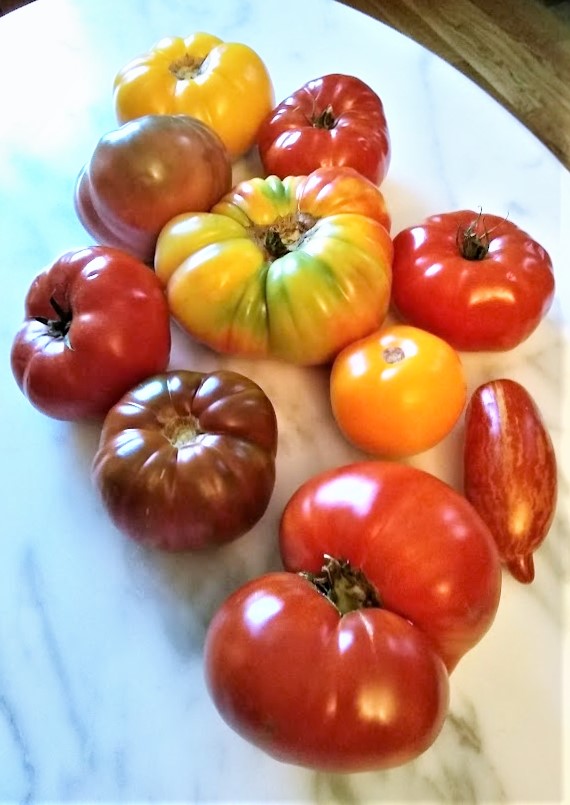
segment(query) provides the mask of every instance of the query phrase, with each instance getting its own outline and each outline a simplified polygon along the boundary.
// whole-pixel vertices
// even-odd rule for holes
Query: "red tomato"
[[[51,417],[66,420],[103,417],[114,403],[131,387],[149,375],[164,371],[169,361],[171,340],[169,311],[161,284],[151,269],[130,255],[109,247],[96,246],[64,254],[35,278],[25,299],[25,319],[13,342],[11,353],[12,372],[20,388],[34,406]]]
[[[500,596],[501,574],[497,550],[489,530],[466,499],[434,476],[403,464],[368,461],[329,470],[310,479],[297,490],[285,507],[280,528],[280,549],[286,572],[265,574],[237,590],[225,601],[210,623],[205,646],[205,671],[209,690],[221,715],[238,733],[278,759],[322,770],[350,772],[386,768],[406,762],[427,749],[438,735],[448,707],[448,675],[463,654],[481,639],[494,619]]]
[[[227,542],[241,536],[259,520],[268,505],[274,487],[277,440],[277,422],[272,404],[260,387],[251,380],[235,372],[221,370],[209,373],[178,370],[148,378],[121,398],[105,417],[98,451],[93,462],[93,477],[113,522],[126,535],[147,545],[173,551],[196,549]]]
[[[533,554],[548,534],[555,512],[557,493],[557,466],[553,444],[538,407],[528,392],[521,384],[509,379],[497,379],[483,384],[476,389],[469,402],[465,418],[464,464],[464,493],[488,525],[497,543],[500,555],[513,577],[524,584],[534,580]]]
[[[152,263],[156,241],[161,228],[178,213],[207,211],[231,188],[232,178],[231,162],[226,149],[217,134],[200,120],[183,115],[147,115],[124,124],[119,128],[102,136],[88,162],[78,175],[75,192],[75,205],[78,216],[86,230],[100,243],[121,248],[148,263]]]
[[[360,79],[349,75],[331,74],[310,81],[279,104],[267,117],[258,130],[257,141],[260,155],[265,171],[283,178],[290,175],[306,175],[319,167],[346,166],[354,168],[377,185],[386,177],[390,160],[390,140],[382,102],[376,93]]]
[[[439,335],[459,350],[504,350],[514,348],[533,332],[550,307],[555,287],[552,264],[548,253],[528,235],[511,222],[496,216],[463,210],[429,217],[423,224],[403,230],[394,239],[394,256],[392,302],[397,312],[410,323]]]
[[[340,616],[336,608],[301,575],[277,572],[258,577],[236,591],[218,610],[209,628],[205,650],[205,667],[210,694],[223,718],[237,733],[279,760],[325,771],[352,772],[387,768],[407,762],[427,749],[438,735],[447,712],[449,692],[446,668],[425,635],[403,618],[385,609],[370,608]]]

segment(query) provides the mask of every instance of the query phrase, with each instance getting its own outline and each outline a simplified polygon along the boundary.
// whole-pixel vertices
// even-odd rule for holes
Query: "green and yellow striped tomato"
[[[383,197],[378,187],[351,168],[320,168],[307,176],[254,178],[240,183],[207,213],[188,213],[173,218],[161,231],[155,253],[155,271],[165,286],[172,316],[191,336],[220,352],[259,357],[273,357],[301,365],[315,365],[330,362],[345,345],[376,330],[387,315],[391,288],[392,241],[389,234],[390,220]]]

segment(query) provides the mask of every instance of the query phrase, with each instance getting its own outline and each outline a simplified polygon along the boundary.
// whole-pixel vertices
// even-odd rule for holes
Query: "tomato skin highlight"
[[[362,451],[385,458],[403,458],[430,449],[443,439],[457,423],[465,405],[467,394],[465,375],[459,355],[449,344],[431,333],[408,325],[390,325],[347,346],[334,360],[330,378],[330,396],[333,415],[343,435]]]
[[[373,89],[357,77],[343,74],[330,74],[309,81],[276,106],[267,116],[260,126],[257,135],[257,142],[262,163],[266,172],[284,178],[289,175],[304,175],[320,167],[345,166],[352,167],[375,184],[380,185],[388,172],[391,153],[390,138],[382,101]]]
[[[404,229],[394,237],[394,249],[392,303],[394,310],[407,322],[440,336],[456,349],[464,351],[499,351],[512,349],[530,336],[548,312],[554,298],[555,282],[551,258],[544,248],[512,222],[498,216],[479,213],[471,210],[459,210],[429,217],[421,224]]]
[[[557,495],[557,465],[554,447],[541,413],[532,397],[520,383],[505,377],[481,384],[474,392],[466,409],[464,445],[464,493],[488,525],[495,539],[502,560],[513,577],[521,583],[532,583],[535,575],[533,555],[547,536],[555,514]]]

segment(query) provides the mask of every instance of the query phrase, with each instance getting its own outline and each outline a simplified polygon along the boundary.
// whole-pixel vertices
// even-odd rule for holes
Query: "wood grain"
[[[570,0],[338,0],[389,25],[423,45],[471,78],[510,111],[524,124],[570,169]],[[34,0],[0,0],[0,13],[7,13]]]
[[[409,0],[342,0],[345,4],[364,12],[414,39],[470,77],[525,124],[566,166],[570,169],[570,2],[549,3],[539,0]]]

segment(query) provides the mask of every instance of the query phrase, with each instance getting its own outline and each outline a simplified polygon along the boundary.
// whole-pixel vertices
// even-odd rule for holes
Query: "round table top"
[[[562,237],[562,220],[569,221],[569,174],[535,137],[478,87],[439,58],[384,25],[331,0],[267,2],[260,0],[39,0],[0,19],[0,220],[5,314],[0,332],[2,377],[1,458],[4,527],[0,548],[0,801],[165,801],[247,803],[446,802],[560,802],[570,794],[562,759],[568,736],[568,682],[561,673],[568,648],[568,555],[563,530],[567,515],[568,429],[564,403],[570,297],[567,242]],[[116,128],[111,87],[117,70],[166,35],[183,36],[201,30],[253,47],[268,66],[278,101],[312,78],[334,72],[357,75],[382,97],[392,139],[392,163],[382,189],[392,216],[394,234],[432,214],[468,207],[507,217],[549,250],[556,270],[557,294],[548,316],[526,342],[510,352],[462,354],[470,389],[491,377],[508,376],[525,384],[542,410],[558,454],[561,477],[558,512],[550,534],[535,555],[536,579],[523,586],[504,573],[501,603],[493,627],[452,673],[450,712],[437,742],[417,760],[390,771],[348,775],[325,774],[275,761],[234,733],[220,718],[205,688],[202,643],[209,619],[231,589],[266,570],[277,569],[276,526],[285,502],[299,484],[319,471],[362,456],[341,437],[330,415],[325,371],[216,355],[173,330],[172,368],[235,368],[263,385],[275,405],[280,435],[275,492],[265,516],[246,536],[223,548],[195,556],[152,553],[127,540],[111,525],[90,481],[90,464],[98,442],[99,425],[55,421],[34,410],[17,388],[10,371],[9,347],[23,317],[23,297],[36,274],[63,252],[93,243],[74,213],[73,190],[76,176],[102,134]],[[409,461],[457,487],[461,422],[444,443]],[[234,164],[234,181],[260,170],[255,152]]]

